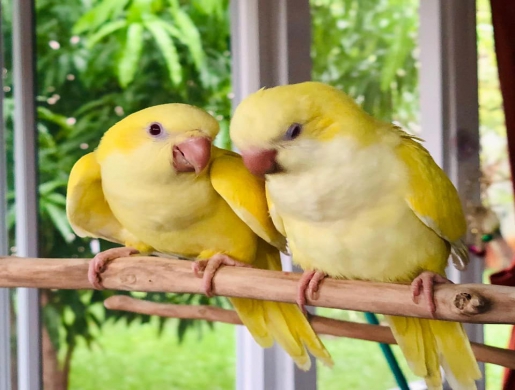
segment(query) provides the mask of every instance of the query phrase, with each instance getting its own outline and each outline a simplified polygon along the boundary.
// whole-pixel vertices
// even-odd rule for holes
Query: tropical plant
[[[313,78],[334,85],[350,94],[370,113],[385,120],[396,120],[412,131],[417,131],[418,115],[418,73],[417,60],[418,6],[419,0],[366,0],[362,1],[350,0],[311,0],[313,41],[312,47],[313,67]]]

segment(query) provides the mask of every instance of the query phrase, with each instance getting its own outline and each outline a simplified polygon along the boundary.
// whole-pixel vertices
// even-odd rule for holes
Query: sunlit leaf
[[[52,202],[54,204],[60,206],[62,206],[64,211],[64,209],[66,205],[66,198],[63,194],[56,192],[52,193],[51,193],[45,196],[46,201]]]
[[[78,19],[73,28],[73,34],[81,34],[87,31],[94,31],[98,27],[110,19],[113,15],[117,15],[125,6],[130,0],[102,0],[98,5],[86,13],[79,19]]]
[[[182,80],[182,76],[181,65],[179,61],[179,57],[173,41],[164,26],[167,23],[157,20],[153,20],[145,22],[145,26],[152,34],[166,62],[169,73],[170,80],[177,86]]]
[[[229,133],[229,126],[227,121],[221,121],[220,124],[220,131],[215,139],[214,143],[215,145],[216,146],[221,148],[230,150],[231,148],[231,141]]]
[[[127,20],[117,20],[104,25],[96,32],[89,37],[88,36],[87,43],[87,48],[90,49],[105,37],[110,35],[116,31],[127,26]]]
[[[133,81],[138,65],[143,45],[143,25],[139,23],[134,23],[129,25],[125,44],[122,52],[122,56],[118,64],[118,76],[120,84],[124,89],[127,85]]]
[[[197,28],[187,13],[179,8],[172,8],[172,15],[176,23],[177,27],[181,32],[181,36],[179,38],[188,48],[191,54],[194,63],[197,69],[200,70],[204,63],[205,59],[205,54],[202,45],[200,34]]]
[[[169,0],[168,2],[172,11],[174,11],[180,8],[180,5],[179,0]]]
[[[40,119],[48,120],[49,121],[59,125],[59,126],[67,128],[70,128],[66,121],[68,119],[64,116],[56,113],[52,111],[46,107],[40,106],[37,107],[37,112]],[[47,130],[43,132],[47,133]]]
[[[208,15],[215,15],[220,18],[225,11],[225,7],[226,5],[224,1],[216,0],[192,0],[192,3],[198,11],[204,13]]]
[[[39,194],[42,195],[46,195],[54,191],[58,188],[61,187],[66,186],[66,181],[58,180],[52,180],[46,182],[39,185]]]
[[[75,237],[71,229],[67,218],[64,209],[57,206],[49,202],[42,202],[42,206],[46,210],[54,225],[61,235],[64,240],[69,243],[69,242],[73,241]]]

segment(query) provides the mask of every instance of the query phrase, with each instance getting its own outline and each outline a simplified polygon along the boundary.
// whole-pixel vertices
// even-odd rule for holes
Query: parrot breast
[[[335,277],[387,281],[409,280],[423,269],[440,272],[446,261],[449,249],[446,243],[418,219],[408,206],[404,197],[408,182],[408,169],[395,153],[394,147],[386,143],[376,143],[365,147],[349,137],[342,137],[324,145],[314,158],[317,162],[315,167],[293,174],[267,176],[267,184],[273,203],[282,217],[294,261],[305,269],[317,269]]]
[[[388,203],[400,199],[407,184],[407,169],[397,157],[392,147],[388,144],[380,143],[364,146],[351,137],[340,136],[330,142],[320,143],[321,147],[309,149],[309,158],[298,159],[294,150],[279,151],[278,163],[286,168],[287,173],[267,175],[267,186],[280,213],[295,215],[304,220],[314,222],[339,220],[344,217],[348,218],[371,205]],[[302,161],[297,169],[289,169],[294,160]]]

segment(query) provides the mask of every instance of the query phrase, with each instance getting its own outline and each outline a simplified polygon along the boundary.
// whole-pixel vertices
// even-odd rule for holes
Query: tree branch
[[[308,300],[308,305],[413,317],[430,318],[427,303],[422,296],[418,305],[413,302],[407,285],[358,281],[326,279],[321,283],[318,300]],[[191,269],[191,263],[183,260],[152,257],[129,257],[115,260],[108,265],[102,276],[105,288],[117,290],[187,293],[202,293],[201,280],[196,277]],[[466,284],[460,285],[446,284],[435,286],[435,298],[437,309],[434,318],[453,321],[477,323],[500,323],[515,324],[515,288],[510,287],[476,284]],[[47,259],[3,257],[0,260],[0,287],[25,287],[59,289],[91,289],[87,278],[88,259]],[[217,272],[213,280],[213,291],[216,295],[271,300],[295,303],[297,287],[300,275],[296,273],[233,267],[222,267]]]
[[[149,315],[156,315],[162,317],[186,319],[195,319],[239,325],[243,324],[235,311],[212,306],[200,305],[182,305],[159,303],[137,299],[127,296],[117,295],[105,299],[104,304],[107,309],[126,311]],[[386,326],[373,325],[340,320],[333,319],[321,316],[314,315],[310,317],[310,322],[317,333],[321,334],[365,340],[389,344],[397,344],[390,329]],[[515,351],[508,350],[476,343],[471,343],[476,359],[482,362],[500,365],[508,368],[515,369]]]

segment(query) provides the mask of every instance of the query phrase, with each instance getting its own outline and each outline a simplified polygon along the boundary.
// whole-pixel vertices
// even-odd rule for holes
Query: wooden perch
[[[107,309],[127,311],[170,318],[193,319],[199,319],[214,322],[221,322],[230,324],[241,325],[242,323],[235,311],[212,306],[200,305],[181,305],[158,303],[133,298],[128,296],[116,295],[105,300],[104,304]],[[315,315],[310,317],[310,322],[317,333],[321,334],[365,340],[389,344],[397,344],[390,329],[386,326],[373,325],[333,319]],[[476,343],[471,343],[476,359],[482,362],[500,365],[508,368],[515,369],[515,351],[508,350]]]
[[[395,315],[430,318],[427,303],[422,296],[418,305],[413,302],[407,285],[359,281],[337,280],[327,278],[321,283],[318,300],[308,300],[309,305]],[[153,257],[128,257],[118,259],[108,264],[107,268],[102,276],[104,288],[118,290],[187,293],[202,293],[202,284],[192,271],[190,262],[182,260]],[[466,284],[460,285],[447,284],[435,286],[435,298],[437,309],[434,318],[463,322],[480,323],[498,323],[515,324],[515,288],[480,284]],[[49,259],[2,257],[0,261],[0,287],[25,287],[59,289],[91,289],[87,278],[88,259]],[[223,267],[217,271],[213,281],[213,293],[222,296],[262,299],[295,303],[300,275],[296,273],[264,270],[236,267]]]

